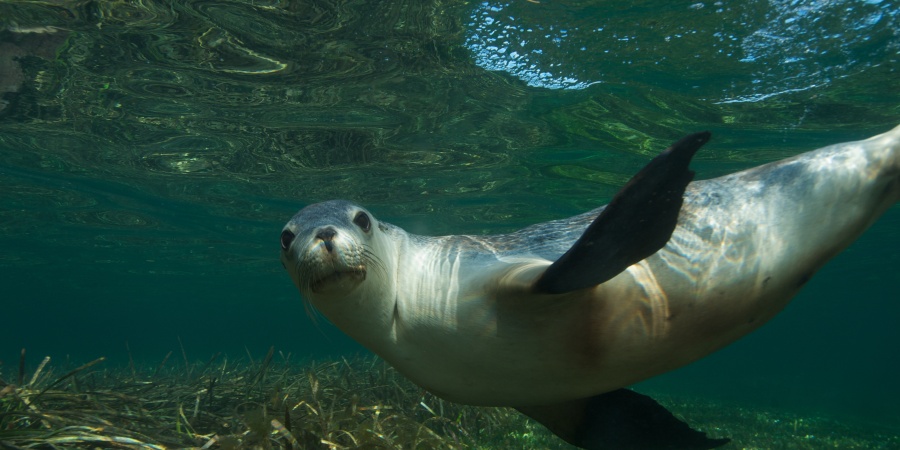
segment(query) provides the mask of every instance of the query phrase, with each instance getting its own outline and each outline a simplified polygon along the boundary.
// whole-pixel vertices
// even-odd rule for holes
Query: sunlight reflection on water
[[[831,84],[835,79],[855,75],[882,64],[895,63],[900,42],[900,8],[893,2],[878,0],[772,0],[729,5],[724,2],[704,2],[663,8],[639,2],[628,8],[617,8],[594,2],[581,2],[569,7],[523,2],[485,1],[476,6],[468,17],[466,43],[476,63],[487,70],[507,72],[531,86],[550,89],[581,90],[601,82],[622,83],[637,82],[654,76],[652,69],[675,78],[691,79],[693,75],[680,71],[672,74],[672,62],[693,60],[716,69],[716,78],[705,85],[716,85],[718,92],[710,92],[711,99],[720,103],[758,102],[775,96],[818,88]],[[634,79],[610,80],[607,74],[623,70],[634,70]],[[698,36],[702,39],[686,40],[685,36]]]

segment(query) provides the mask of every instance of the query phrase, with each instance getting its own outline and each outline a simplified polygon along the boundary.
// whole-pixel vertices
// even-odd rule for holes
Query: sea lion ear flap
[[[711,449],[719,447],[729,442],[728,438],[714,439],[708,438],[705,433],[693,429],[651,398],[628,389],[619,389],[614,391],[588,398],[554,405],[521,407],[516,408],[522,413],[538,421],[559,437],[571,444],[588,450],[677,449]]]
[[[624,186],[569,250],[549,267],[533,285],[532,290],[537,293],[550,294],[559,294],[595,286],[609,280],[630,266],[652,255],[667,243],[676,226],[679,212],[683,202],[683,193],[695,174],[688,167],[692,157],[710,138],[710,132],[699,132],[681,139],[652,160]]]

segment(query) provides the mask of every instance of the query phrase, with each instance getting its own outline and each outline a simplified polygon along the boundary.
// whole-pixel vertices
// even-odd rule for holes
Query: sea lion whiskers
[[[319,326],[318,316],[322,315],[305,295],[301,295],[301,300],[304,306],[304,310],[307,315],[320,330],[324,333]],[[304,272],[301,266],[302,262],[293,265],[294,272],[297,276],[293,277],[298,280],[302,280],[303,285],[299,287],[300,292],[311,292],[312,288],[311,278],[303,276]]]
[[[372,250],[370,245],[366,244],[361,245],[362,250],[360,254],[363,261],[363,271],[375,270],[378,273],[374,274],[383,277],[387,276],[388,272],[385,264],[381,257],[376,252]]]

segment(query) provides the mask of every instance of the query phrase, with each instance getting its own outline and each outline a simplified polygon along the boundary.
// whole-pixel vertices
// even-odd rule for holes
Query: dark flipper
[[[691,159],[698,149],[710,139],[709,131],[690,135],[680,140],[652,160],[623,187],[573,246],[547,269],[535,283],[533,290],[538,293],[559,294],[598,285],[612,278],[630,266],[646,258],[665,246],[675,229],[685,189],[695,174],[687,168]]]
[[[728,443],[730,439],[710,439],[702,432],[692,429],[651,398],[627,389],[621,389],[586,399],[556,405],[516,408],[522,413],[538,421],[564,440],[573,445],[590,450],[620,450],[644,449],[648,450],[665,449],[676,450],[699,449],[713,449]]]

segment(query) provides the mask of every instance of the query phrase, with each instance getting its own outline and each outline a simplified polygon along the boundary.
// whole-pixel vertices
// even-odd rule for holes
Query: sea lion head
[[[384,228],[366,209],[347,201],[336,200],[309,205],[301,210],[284,226],[280,239],[282,263],[303,296],[313,301],[327,297],[345,298],[364,285],[376,270],[383,272],[384,238]]]

